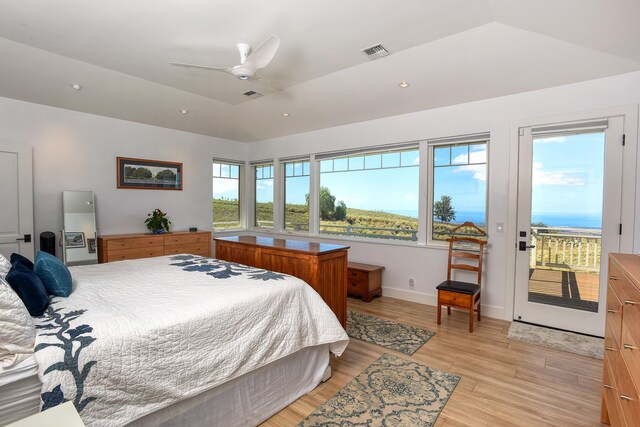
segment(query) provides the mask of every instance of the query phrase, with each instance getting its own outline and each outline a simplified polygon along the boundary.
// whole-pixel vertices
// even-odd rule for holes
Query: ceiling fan
[[[224,72],[232,75],[241,80],[245,80],[259,81],[276,90],[281,90],[257,73],[258,70],[267,66],[276,54],[280,43],[279,36],[272,35],[261,44],[254,50],[248,43],[239,43],[236,45],[240,55],[240,64],[232,67],[215,67],[185,63],[171,62],[170,64],[174,66]]]

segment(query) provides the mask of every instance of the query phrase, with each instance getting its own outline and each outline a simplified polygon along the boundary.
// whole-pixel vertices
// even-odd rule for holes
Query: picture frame
[[[94,238],[89,238],[88,240],[87,238],[87,243],[88,253],[96,253],[96,239]]]
[[[65,232],[65,244],[66,248],[82,248],[86,247],[86,242],[84,232]]]
[[[117,157],[116,161],[117,173],[117,189],[139,189],[172,190],[181,191],[183,179],[183,163],[122,157]]]

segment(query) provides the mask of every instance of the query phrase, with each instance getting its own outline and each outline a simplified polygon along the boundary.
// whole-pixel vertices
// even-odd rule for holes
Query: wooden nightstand
[[[364,302],[370,302],[373,297],[382,295],[381,282],[382,270],[384,270],[383,266],[372,265],[368,264],[353,262],[349,262],[348,267],[347,282],[348,280],[347,291],[348,295],[353,296],[361,296]]]

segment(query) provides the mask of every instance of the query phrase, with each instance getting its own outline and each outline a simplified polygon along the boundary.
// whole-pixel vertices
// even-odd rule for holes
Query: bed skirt
[[[258,425],[273,415],[316,387],[323,378],[329,362],[329,346],[326,344],[313,347],[309,347],[197,395],[147,415],[129,424],[128,427],[184,426],[197,427],[225,426],[225,427]]]

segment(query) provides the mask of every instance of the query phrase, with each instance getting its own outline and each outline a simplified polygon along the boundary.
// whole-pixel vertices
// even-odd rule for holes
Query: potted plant
[[[153,212],[149,213],[147,218],[144,222],[150,231],[157,234],[169,231],[169,224],[171,224],[167,217],[167,214],[156,208]]]

